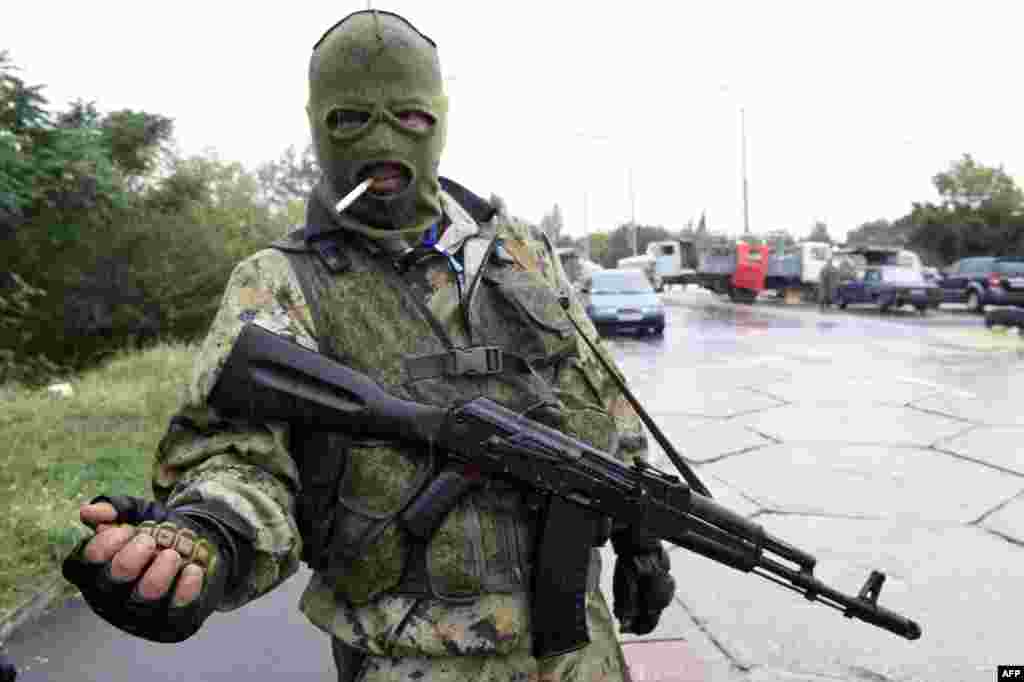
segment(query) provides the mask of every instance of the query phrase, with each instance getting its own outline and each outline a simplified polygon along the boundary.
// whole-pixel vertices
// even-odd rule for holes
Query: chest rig
[[[537,273],[521,268],[502,247],[503,231],[479,211],[471,218],[458,203],[446,202],[458,221],[476,220],[485,224],[461,247],[462,262],[452,263],[444,253],[422,249],[399,260],[349,231],[332,229],[332,215],[313,199],[305,228],[272,245],[287,255],[312,311],[320,352],[373,378],[394,396],[446,407],[483,395],[556,428],[566,425],[566,409],[553,385],[576,352],[572,327],[557,303],[557,295]],[[430,538],[417,537],[402,524],[402,514],[432,479],[448,467],[443,453],[405,442],[354,440],[345,434],[307,430],[292,434],[291,452],[298,462],[303,488],[297,504],[299,526],[303,536],[303,560],[330,579],[338,595],[358,606],[384,592],[417,595],[467,602],[485,593],[522,591],[528,589],[535,538],[535,505],[526,493],[493,480],[463,497]],[[601,434],[592,444],[606,448],[614,442],[614,421],[593,410],[587,413],[588,428],[574,435]]]

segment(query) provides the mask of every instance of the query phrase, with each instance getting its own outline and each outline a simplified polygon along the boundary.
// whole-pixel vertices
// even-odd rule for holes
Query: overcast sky
[[[535,221],[558,202],[570,233],[609,228],[631,218],[630,170],[638,222],[678,229],[706,209],[709,228],[737,233],[743,229],[739,108],[746,110],[750,227],[755,233],[782,227],[804,236],[815,219],[825,220],[836,238],[865,220],[903,216],[914,202],[936,198],[929,178],[966,151],[987,165],[1003,165],[1020,183],[1024,178],[1024,61],[1021,50],[1024,1],[860,0],[583,3],[547,1],[485,2],[375,0],[374,7],[401,13],[438,43],[451,101],[449,136],[441,171],[482,195],[502,194],[513,213]],[[129,107],[173,117],[179,145],[188,153],[208,147],[251,168],[308,141],[306,68],[312,45],[330,25],[367,2],[202,2],[148,3],[96,0],[89,2],[18,2],[4,9],[0,40],[29,83],[43,83],[55,107],[77,97],[95,100],[102,111]]]

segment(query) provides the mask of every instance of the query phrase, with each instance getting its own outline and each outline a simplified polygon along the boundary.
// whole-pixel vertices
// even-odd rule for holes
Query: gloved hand
[[[614,614],[619,621],[621,632],[642,635],[650,633],[657,626],[661,613],[671,602],[675,592],[675,582],[670,572],[671,564],[667,554],[658,540],[642,531],[630,527],[613,532],[612,543],[617,556],[613,576]]]
[[[80,542],[63,563],[63,576],[80,589],[87,603],[99,616],[128,633],[156,642],[179,642],[193,635],[225,596],[228,587],[247,575],[252,562],[254,531],[243,518],[218,500],[168,508],[158,503],[127,496],[100,496],[82,508],[82,521],[97,530],[97,534]],[[95,523],[101,518],[109,523]]]

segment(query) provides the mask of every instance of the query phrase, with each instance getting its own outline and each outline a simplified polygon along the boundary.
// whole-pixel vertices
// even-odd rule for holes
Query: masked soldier
[[[646,455],[646,439],[637,416],[559,306],[559,294],[573,295],[564,271],[548,239],[437,172],[446,134],[447,103],[435,44],[399,15],[367,9],[350,15],[331,28],[314,47],[309,69],[308,117],[322,177],[308,201],[306,226],[237,265],[196,361],[184,403],[159,444],[153,474],[155,501],[103,496],[82,507],[81,518],[98,533],[77,546],[63,568],[98,614],[127,632],[155,641],[179,641],[192,635],[213,611],[231,611],[271,591],[306,562],[314,572],[300,605],[310,621],[330,636],[340,680],[624,679],[623,660],[611,614],[599,589],[600,554],[594,549],[585,588],[590,644],[562,655],[537,659],[531,653],[531,579],[538,517],[531,493],[495,478],[463,497],[430,537],[419,538],[403,525],[400,514],[446,465],[442,453],[404,442],[227,418],[207,402],[242,327],[253,323],[370,376],[396,397],[448,407],[482,395],[629,461]],[[614,611],[622,632],[650,633],[675,591],[662,543],[637,528],[610,526],[593,544],[611,539],[616,553]],[[595,342],[598,336],[574,297],[568,311]]]

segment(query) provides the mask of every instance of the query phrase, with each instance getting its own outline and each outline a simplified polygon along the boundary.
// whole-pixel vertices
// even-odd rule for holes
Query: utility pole
[[[633,182],[633,169],[631,164],[629,171],[629,187],[631,206],[631,224],[633,232],[632,237],[632,248],[634,256],[638,255],[638,243],[637,233],[638,231],[635,219],[635,196]]]
[[[585,257],[588,261],[592,260],[591,255],[591,240],[589,232],[588,207],[588,195],[586,190],[584,190],[583,197],[584,234],[584,247]]]
[[[749,235],[748,187],[746,161],[746,146],[745,123],[745,111],[742,107],[740,110],[741,128],[741,156],[742,178],[743,209],[744,225],[744,234]]]

